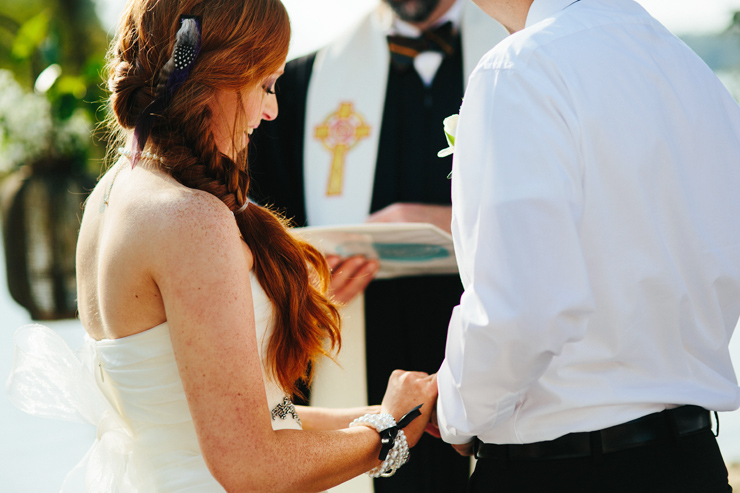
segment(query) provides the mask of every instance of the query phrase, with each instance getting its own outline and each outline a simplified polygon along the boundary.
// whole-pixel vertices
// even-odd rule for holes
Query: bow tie
[[[414,59],[419,53],[427,51],[435,51],[441,53],[445,56],[449,56],[455,53],[458,43],[458,33],[451,21],[447,22],[431,30],[423,31],[419,37],[415,38],[410,38],[397,35],[388,35],[388,42],[392,63],[398,68],[405,69],[413,64]]]

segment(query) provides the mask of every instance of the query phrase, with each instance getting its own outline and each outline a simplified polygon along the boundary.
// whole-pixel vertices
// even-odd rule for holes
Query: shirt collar
[[[530,7],[526,21],[525,28],[535,24],[551,16],[564,9],[579,0],[534,0]]]
[[[462,14],[462,8],[465,0],[457,0],[430,28],[434,28],[443,24],[449,21],[451,21],[456,28],[459,28],[460,21]],[[421,35],[421,31],[416,27],[394,16],[393,21],[388,34],[399,35],[413,38]]]

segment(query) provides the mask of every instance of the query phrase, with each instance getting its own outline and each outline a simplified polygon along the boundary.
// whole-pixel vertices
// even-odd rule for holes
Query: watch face
[[[399,18],[407,22],[423,22],[428,18],[438,5],[440,0],[382,0],[389,5]]]

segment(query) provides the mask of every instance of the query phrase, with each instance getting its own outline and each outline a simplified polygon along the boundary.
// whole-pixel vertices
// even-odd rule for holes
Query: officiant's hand
[[[451,234],[451,206],[413,203],[394,203],[370,215],[366,222],[401,222],[430,223]]]
[[[378,261],[374,259],[370,259],[360,256],[356,256],[345,258],[334,255],[330,255],[325,258],[332,272],[328,296],[335,301],[343,304],[347,304],[359,294],[362,293],[378,271],[379,265]]]
[[[437,391],[436,374],[430,375],[423,372],[408,372],[400,370],[395,370],[390,377],[387,389],[381,405],[381,412],[392,414],[397,421],[416,406],[422,403],[421,415],[412,421],[404,430],[409,447],[413,447],[418,441],[425,430],[437,397]]]

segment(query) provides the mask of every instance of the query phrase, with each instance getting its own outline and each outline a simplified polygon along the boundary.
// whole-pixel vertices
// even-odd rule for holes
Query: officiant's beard
[[[440,0],[384,0],[401,20],[412,23],[417,23],[426,21],[439,4]]]

